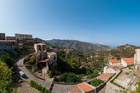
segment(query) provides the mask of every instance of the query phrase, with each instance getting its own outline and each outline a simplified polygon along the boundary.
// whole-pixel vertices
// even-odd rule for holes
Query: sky
[[[93,43],[97,43],[105,45],[114,46],[118,46],[127,44],[131,44],[136,46],[140,46],[140,0],[0,0],[0,33],[5,33],[7,37],[8,36],[14,36],[15,33],[28,34],[32,34],[34,38],[37,37],[43,39],[61,39],[76,40],[88,42]]]

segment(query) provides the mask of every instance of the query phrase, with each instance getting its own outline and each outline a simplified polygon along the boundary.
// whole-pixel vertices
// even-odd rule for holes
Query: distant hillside
[[[116,49],[111,51],[111,55],[115,56],[116,57],[122,57],[120,58],[125,57],[134,57],[135,50],[137,47],[132,45],[126,44],[127,45],[123,45],[116,48]]]
[[[120,60],[122,58],[129,58],[134,57],[135,51],[136,48],[140,48],[140,47],[138,47],[131,45],[128,44],[120,46],[113,50],[109,51],[102,51],[94,52],[96,51],[89,52],[84,54],[85,57],[91,59],[95,59],[99,58],[104,59],[102,60],[106,63],[104,64],[108,64],[108,60],[115,59]]]
[[[64,40],[55,39],[51,40],[45,40],[49,43],[55,45],[62,46],[63,47],[72,48],[84,53],[86,53],[92,51],[108,51],[114,49],[114,48],[109,46],[96,44],[86,43],[88,42],[83,42],[75,40]]]
[[[38,42],[46,44],[48,46],[53,46],[53,45],[47,42],[46,41],[39,38],[33,38],[36,39]]]

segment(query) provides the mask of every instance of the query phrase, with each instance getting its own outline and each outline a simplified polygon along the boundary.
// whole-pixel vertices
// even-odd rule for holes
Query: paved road
[[[39,84],[43,85],[41,86],[48,88],[46,89],[50,89],[52,83],[51,79],[46,81],[39,79],[33,76],[25,70],[23,66],[23,62],[24,58],[20,59],[19,59],[17,63],[18,69],[23,71],[27,77],[27,78],[24,79],[29,82],[31,81],[29,80],[33,80]]]

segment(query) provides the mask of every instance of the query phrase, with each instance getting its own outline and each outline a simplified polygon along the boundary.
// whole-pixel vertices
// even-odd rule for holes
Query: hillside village
[[[140,78],[139,74],[140,66],[140,49],[132,46],[126,45],[127,48],[123,49],[120,47],[116,49],[108,51],[103,52],[98,51],[84,55],[80,52],[74,49],[64,47],[47,45],[45,41],[41,42],[39,40],[28,34],[15,34],[15,36],[6,36],[5,33],[0,33],[0,60],[6,63],[10,69],[12,65],[14,73],[9,80],[12,80],[11,84],[15,83],[17,84],[15,93],[18,93],[17,90],[22,92],[37,93],[41,92],[44,93],[99,93],[117,93],[115,92],[134,93],[136,90],[136,93],[140,93],[140,83],[139,78]],[[3,57],[9,55],[13,60],[11,65]],[[24,77],[18,72],[22,71],[25,75]],[[0,91],[0,92],[9,91],[5,89]],[[126,52],[123,50],[132,51],[130,52]],[[9,90],[12,91],[14,90]]]

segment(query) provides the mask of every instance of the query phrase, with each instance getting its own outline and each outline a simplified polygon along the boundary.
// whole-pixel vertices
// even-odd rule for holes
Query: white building
[[[112,66],[120,66],[120,61],[119,61],[115,59],[111,59],[113,60],[109,60],[109,65]]]
[[[134,57],[134,61],[135,69],[138,70],[140,69],[140,49],[136,49],[135,52]]]
[[[122,66],[127,67],[129,65],[134,64],[134,58],[121,58],[121,64]]]

